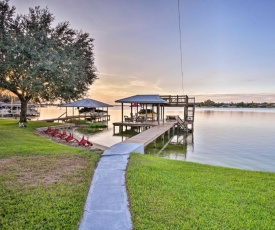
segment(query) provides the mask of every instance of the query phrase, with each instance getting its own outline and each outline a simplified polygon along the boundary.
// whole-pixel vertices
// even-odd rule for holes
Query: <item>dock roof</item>
[[[159,95],[155,94],[151,94],[153,95],[137,95],[121,99],[115,101],[115,102],[122,103],[132,103],[149,104],[164,104],[169,103],[166,100],[162,99]]]
[[[65,104],[60,105],[60,107],[79,107],[94,108],[107,107],[111,107],[113,106],[99,101],[87,98],[77,101]]]

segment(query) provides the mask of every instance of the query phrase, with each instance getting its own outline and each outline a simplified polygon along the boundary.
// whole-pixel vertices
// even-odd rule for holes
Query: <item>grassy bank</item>
[[[47,123],[33,122],[28,122],[27,128],[19,128],[16,120],[0,119],[0,229],[76,229],[81,217],[89,185],[94,168],[100,154],[95,154],[82,148],[73,148],[65,145],[59,144],[41,137],[34,133],[34,128],[47,126],[52,124]]]
[[[194,163],[168,160],[140,154],[131,155],[129,165],[127,172],[127,187],[130,200],[134,229],[273,229],[275,222],[275,173],[258,172],[248,171],[203,165]]]

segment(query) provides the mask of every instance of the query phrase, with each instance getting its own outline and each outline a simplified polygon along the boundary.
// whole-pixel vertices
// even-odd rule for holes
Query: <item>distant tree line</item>
[[[219,102],[217,103],[209,99],[202,102],[200,102],[196,103],[196,106],[199,107],[229,107],[246,108],[273,108],[275,107],[275,103],[269,103],[265,102],[261,103],[257,103],[252,101],[253,102],[239,102],[235,103],[231,102],[229,103]]]

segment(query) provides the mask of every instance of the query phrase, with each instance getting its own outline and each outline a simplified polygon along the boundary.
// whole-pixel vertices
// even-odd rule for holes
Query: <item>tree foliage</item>
[[[9,0],[0,1],[0,88],[9,90],[18,96],[21,102],[21,112],[20,121],[26,121],[26,112],[27,104],[30,100],[35,101],[51,101],[55,100],[68,101],[77,99],[85,95],[91,85],[97,77],[95,73],[96,69],[94,64],[93,39],[88,36],[90,34],[75,30],[70,27],[68,22],[62,22],[53,27],[54,16],[50,13],[48,9],[41,9],[40,7],[30,8],[28,14],[24,15],[15,15],[15,6],[9,7]]]

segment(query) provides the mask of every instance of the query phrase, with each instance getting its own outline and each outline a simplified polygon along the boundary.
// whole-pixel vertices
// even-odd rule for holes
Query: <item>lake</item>
[[[252,170],[268,171],[275,172],[275,143],[274,139],[275,135],[275,109],[267,109],[227,108],[196,108],[195,115],[194,133],[186,138],[187,146],[186,153],[170,153],[164,156],[166,158],[195,162],[212,165]],[[110,146],[121,141],[125,140],[125,137],[113,136],[113,129],[112,122],[121,120],[121,116],[120,107],[109,108],[109,113],[111,116],[111,120],[108,124],[108,128],[102,132],[91,136],[90,140],[96,143],[106,146]],[[47,107],[49,108],[40,108],[41,117],[38,119],[59,117],[65,110],[64,108]],[[183,110],[180,108],[167,108],[165,114],[183,116]],[[69,114],[73,113],[71,108],[67,110]],[[125,114],[130,113],[126,107]]]

